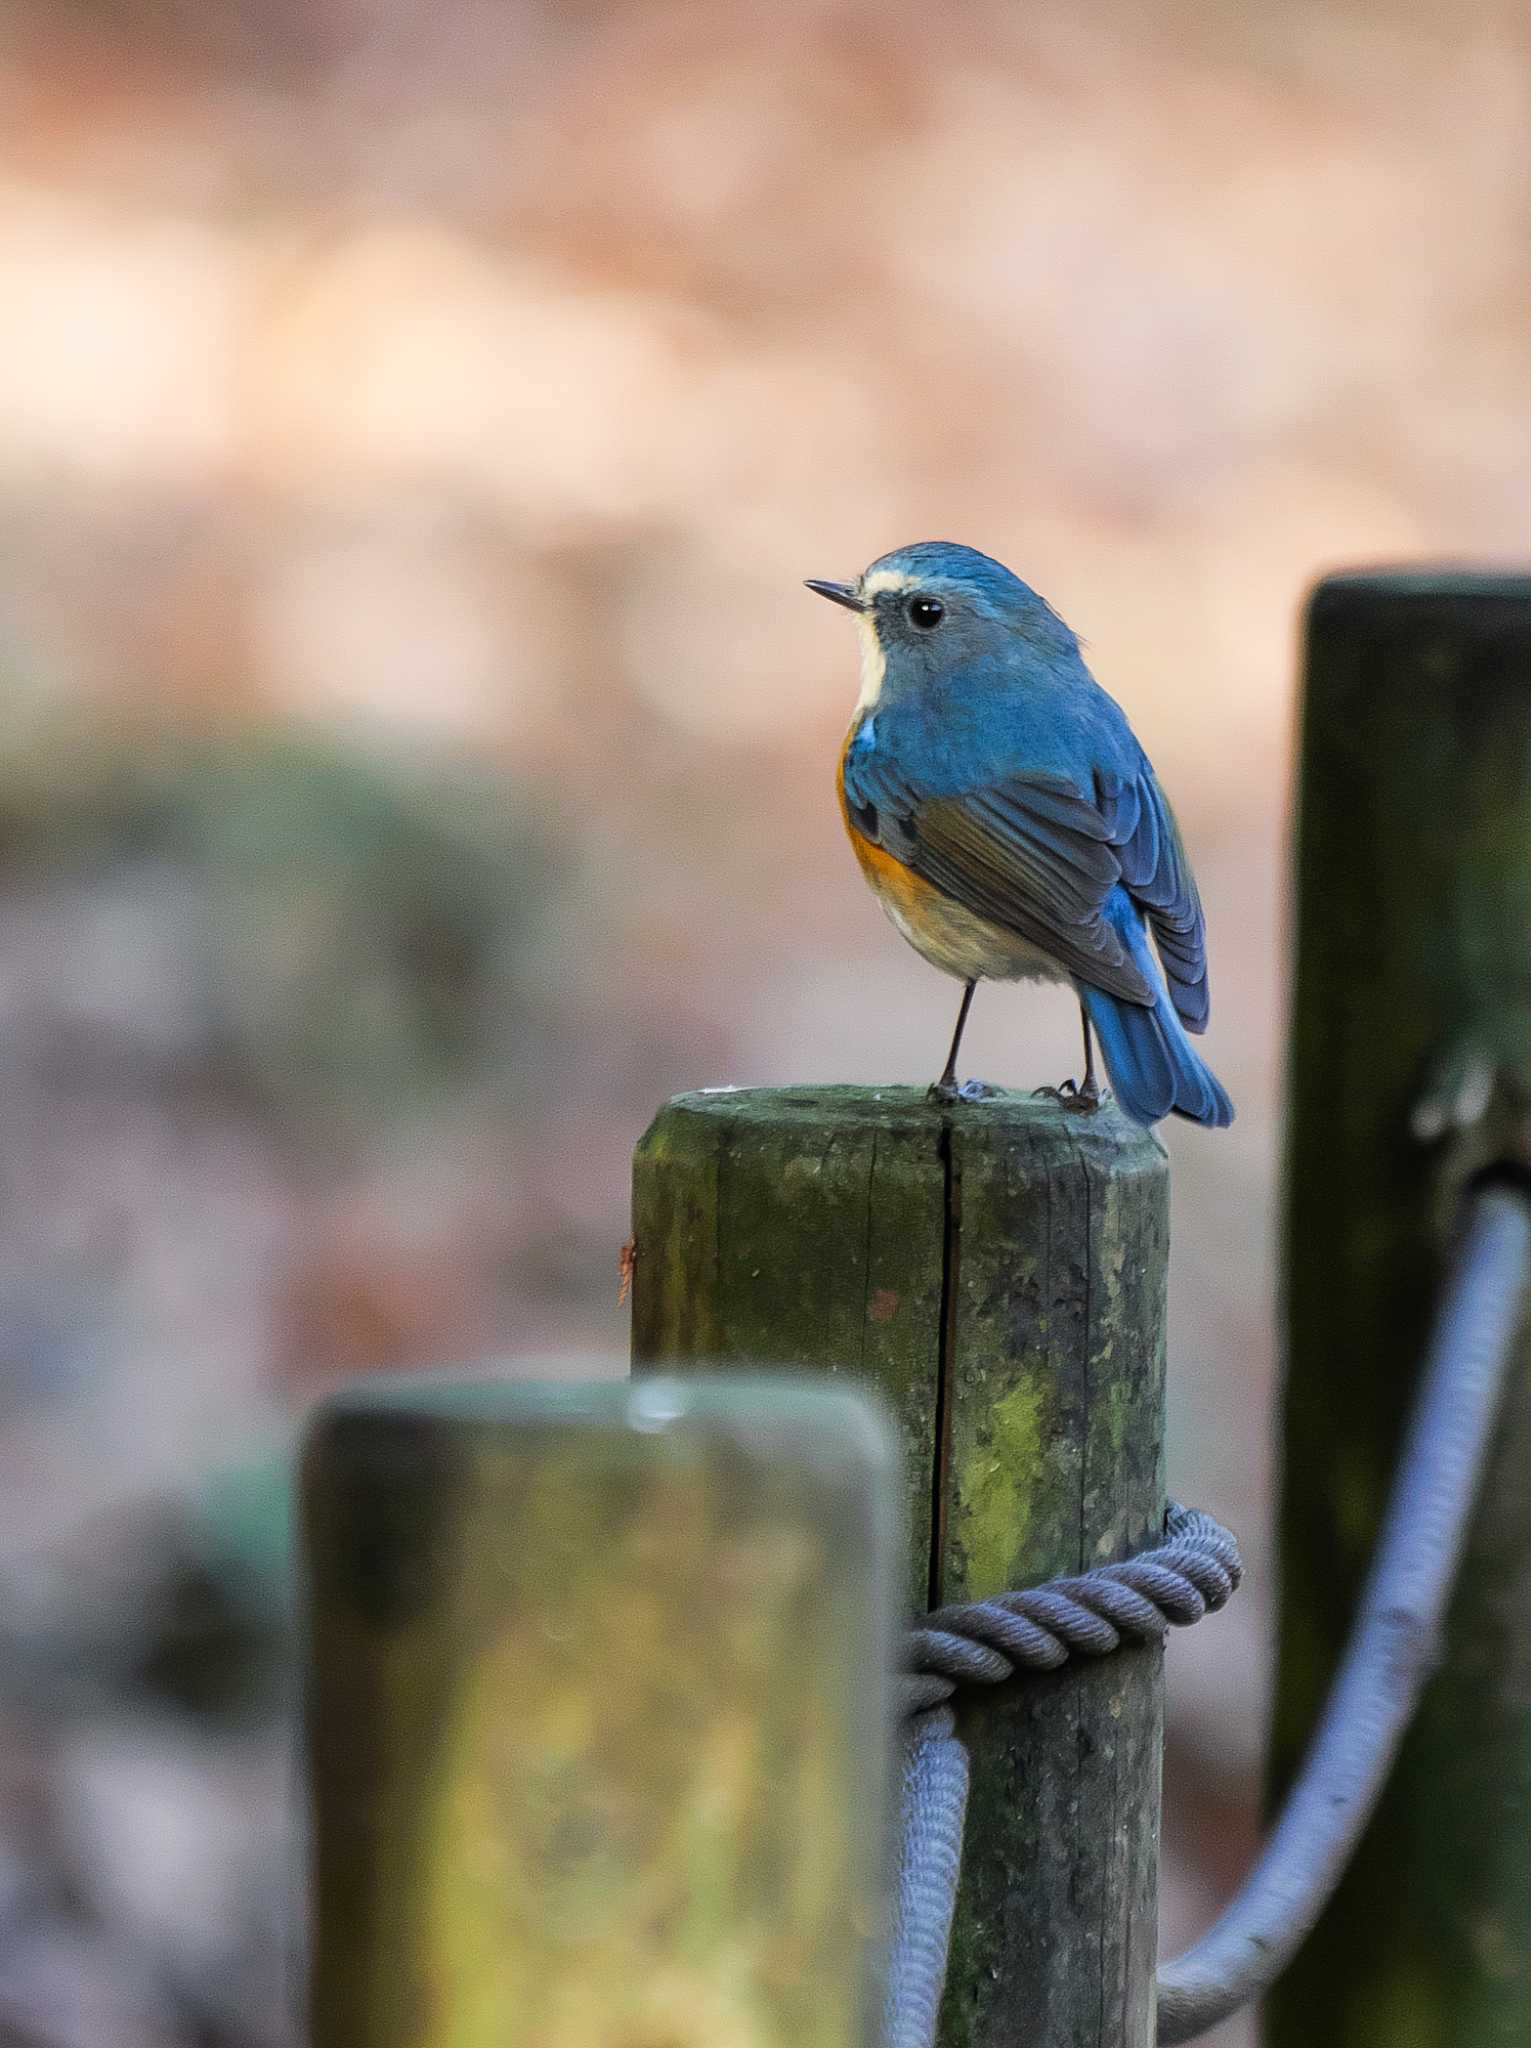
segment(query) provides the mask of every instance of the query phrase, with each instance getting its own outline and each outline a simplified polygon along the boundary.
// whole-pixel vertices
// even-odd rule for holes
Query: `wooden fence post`
[[[331,1402],[312,1433],[304,1468],[313,1886],[310,2048],[723,2048],[865,2048],[877,2020],[876,1955],[884,1903],[895,1577],[892,1452],[869,1409],[833,1389],[658,1380],[634,1386],[398,1381]]]
[[[701,1369],[720,1362],[791,1363],[878,1386],[898,1416],[904,1447],[911,1607],[976,1597],[1123,1556],[1157,1538],[1162,1519],[1167,1169],[1162,1147],[1112,1109],[1092,1117],[1025,1096],[940,1109],[917,1090],[829,1088],[687,1094],[663,1109],[637,1150],[634,1174],[634,1362]],[[941,2039],[948,2048],[1147,2048],[1152,2043],[1162,1658],[1143,1647],[965,1704],[962,1728],[974,1755],[967,1848]]]
[[[1477,1171],[1531,1157],[1531,579],[1445,571],[1336,577],[1319,586],[1310,608],[1301,770],[1291,1128],[1288,1159],[1281,1649],[1273,1753],[1275,1790],[1290,1778],[1338,1658],[1379,1521],[1464,1183]],[[1269,2001],[1268,2041],[1285,2048],[1475,2048],[1531,2041],[1531,1344],[1515,1367],[1437,1671],[1361,1850],[1319,1927]]]

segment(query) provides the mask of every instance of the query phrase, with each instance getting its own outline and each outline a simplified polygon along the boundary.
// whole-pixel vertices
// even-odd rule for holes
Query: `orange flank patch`
[[[971,909],[919,875],[861,832],[851,812],[844,791],[843,752],[839,792],[846,832],[868,884],[902,935],[932,966],[958,979],[1058,979],[1062,972],[1055,961],[1017,931],[998,924]]]
[[[877,844],[864,836],[853,821],[846,798],[843,772],[845,758],[856,729],[853,722],[842,749],[837,788],[844,826],[866,880],[876,895],[916,928],[921,924],[924,908],[932,899],[940,898],[940,892]]]
[[[918,928],[927,905],[940,898],[941,892],[879,846],[865,838],[847,816],[846,825],[853,849],[869,884],[878,897],[890,903],[908,923]]]

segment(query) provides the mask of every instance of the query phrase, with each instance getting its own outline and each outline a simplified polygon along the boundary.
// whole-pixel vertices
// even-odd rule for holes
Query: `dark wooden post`
[[[1273,1777],[1278,1791],[1294,1768],[1339,1655],[1382,1510],[1464,1182],[1478,1170],[1531,1157],[1531,579],[1443,571],[1334,577],[1318,588],[1309,616],[1297,883],[1297,953],[1287,1205],[1282,1611]],[[1531,1346],[1512,1380],[1437,1672],[1364,1844],[1329,1911],[1271,2000],[1267,2039],[1279,2048],[1481,2048],[1531,2039]]]
[[[830,1389],[653,1380],[636,1386],[398,1383],[343,1397],[323,1411],[308,1447],[304,1477],[313,1871],[311,2048],[681,2048],[865,2048],[878,2019],[876,1956],[884,1903],[891,1658],[896,1571],[891,1450],[868,1408]]]
[[[911,1608],[977,1596],[1123,1556],[1157,1536],[1162,1518],[1167,1167],[1160,1144],[1111,1109],[1092,1117],[1025,1097],[939,1109],[916,1090],[828,1088],[683,1095],[661,1112],[636,1152],[634,1185],[634,1361],[641,1367],[752,1361],[803,1366],[879,1387],[898,1416],[904,1444]],[[974,1769],[965,1869],[941,2033],[947,2048],[1150,2048],[1152,2035],[1161,1706],[1161,1655],[1141,1648],[964,1707]]]

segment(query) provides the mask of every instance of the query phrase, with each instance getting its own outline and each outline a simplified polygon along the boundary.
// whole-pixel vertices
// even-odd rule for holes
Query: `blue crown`
[[[871,564],[867,572],[868,578],[882,571],[892,571],[918,579],[941,580],[964,584],[1004,601],[1037,595],[998,560],[970,547],[952,542],[928,541],[906,546],[887,553]]]

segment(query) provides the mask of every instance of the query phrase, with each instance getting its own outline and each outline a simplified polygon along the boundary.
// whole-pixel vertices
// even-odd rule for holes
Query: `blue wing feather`
[[[1145,914],[1153,933],[1171,997],[1184,1026],[1193,1033],[1205,1030],[1210,1011],[1204,918],[1196,885],[1171,812],[1146,757],[1133,778],[1098,777],[1100,807],[1109,838],[1117,850],[1123,885]]]
[[[1169,995],[1187,1030],[1202,1031],[1209,1013],[1204,920],[1197,890],[1167,803],[1140,748],[1130,772],[1101,771],[1084,791],[1060,773],[1003,774],[970,789],[924,788],[902,766],[909,749],[857,740],[847,751],[843,773],[847,803],[863,834],[969,908],[1047,947],[1072,971],[1128,1001],[1152,1002],[1153,989],[1103,913],[1119,881],[1153,932]]]

